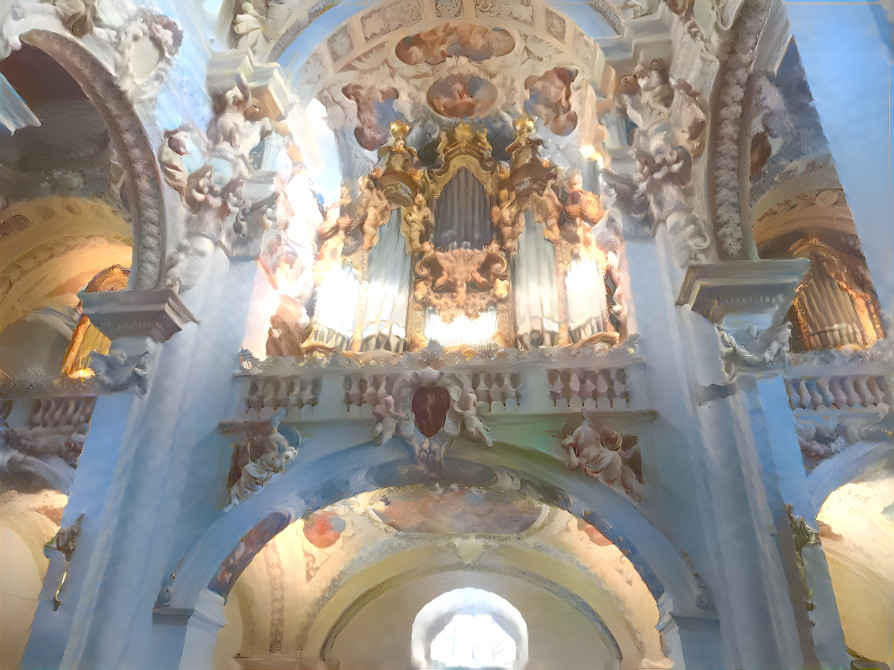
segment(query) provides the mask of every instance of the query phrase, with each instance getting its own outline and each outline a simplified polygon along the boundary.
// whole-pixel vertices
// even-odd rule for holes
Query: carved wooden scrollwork
[[[324,212],[312,271],[316,294],[312,322],[306,310],[296,308],[291,318],[281,308],[273,315],[267,349],[270,356],[301,358],[312,351],[325,355],[337,350],[359,353],[377,348],[418,352],[433,344],[437,350],[480,350],[495,347],[581,346],[610,347],[627,337],[620,270],[624,246],[619,227],[608,219],[599,196],[583,189],[580,175],[559,176],[559,170],[541,155],[542,141],[534,136],[533,119],[524,114],[515,123],[515,139],[507,148],[509,164],[495,161],[485,132],[462,122],[440,136],[435,165],[426,169],[406,140],[411,129],[402,121],[390,124],[392,140],[379,150],[380,163],[359,182],[359,192],[344,184],[341,197]]]
[[[436,251],[426,254],[416,265],[415,297],[421,304],[435,308],[443,321],[450,322],[463,313],[470,320],[475,319],[490,306],[505,300],[509,294],[508,262],[499,252],[490,250],[456,249],[448,252]]]

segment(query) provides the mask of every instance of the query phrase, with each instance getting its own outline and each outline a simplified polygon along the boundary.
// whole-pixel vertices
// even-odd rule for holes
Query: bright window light
[[[448,624],[432,641],[430,658],[450,668],[512,668],[517,658],[517,652],[515,640],[487,614],[458,614],[453,616]]]

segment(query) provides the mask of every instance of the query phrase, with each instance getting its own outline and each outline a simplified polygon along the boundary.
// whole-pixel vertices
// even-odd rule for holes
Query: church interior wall
[[[328,668],[385,670],[420,667],[413,622],[428,603],[457,588],[485,589],[514,606],[528,628],[523,636],[497,607],[492,621],[528,650],[503,667],[689,668],[891,668],[892,646],[890,348],[885,336],[892,299],[888,99],[890,24],[879,8],[727,1],[306,3],[65,3],[17,0],[0,12],[1,147],[0,168],[0,263],[15,280],[0,295],[0,606],[0,665],[12,668]],[[44,106],[15,69],[36,52],[73,99]],[[63,132],[60,104],[89,135]],[[473,200],[486,218],[461,220]],[[439,215],[460,212],[447,230]]]

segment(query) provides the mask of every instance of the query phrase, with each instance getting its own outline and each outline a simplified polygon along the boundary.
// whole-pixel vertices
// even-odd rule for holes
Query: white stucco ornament
[[[568,455],[566,463],[569,469],[580,468],[585,474],[598,479],[609,486],[618,487],[635,500],[641,500],[643,479],[641,451],[635,436],[623,436],[617,431],[599,428],[586,412],[584,421],[573,433],[562,441],[562,445]]]

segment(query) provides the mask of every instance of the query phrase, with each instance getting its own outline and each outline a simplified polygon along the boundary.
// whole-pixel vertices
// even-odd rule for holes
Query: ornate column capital
[[[791,327],[786,318],[797,288],[810,267],[810,261],[806,259],[728,261],[723,263],[689,266],[676,305],[689,305],[692,310],[714,323],[718,333],[723,371],[728,381],[732,381],[740,370],[746,369],[754,373],[765,373],[778,367],[789,350]]]
[[[806,259],[776,259],[768,260],[729,261],[715,264],[690,265],[684,278],[677,301],[677,306],[689,305],[692,311],[700,314],[715,324],[720,324],[729,314],[766,314],[771,312],[772,324],[777,325],[783,320],[788,309],[791,305],[797,288],[810,266],[810,261]]]
[[[124,337],[147,337],[157,342],[164,342],[184,327],[188,322],[197,322],[196,318],[187,308],[175,291],[167,288],[139,291],[130,291],[87,293],[83,292],[79,294],[83,307],[83,311],[90,319],[93,324],[112,340]]]

